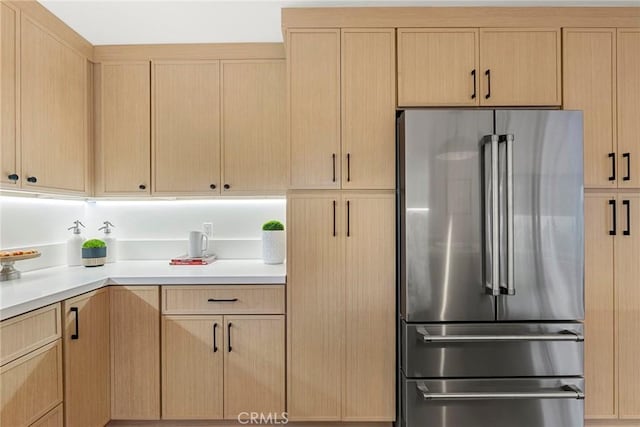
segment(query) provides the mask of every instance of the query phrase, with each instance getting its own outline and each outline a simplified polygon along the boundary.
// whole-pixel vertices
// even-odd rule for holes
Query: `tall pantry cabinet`
[[[395,224],[395,94],[395,29],[291,29],[287,34],[289,90],[290,186],[287,205],[288,233],[288,353],[287,396],[289,419],[297,421],[393,421],[395,417]]]

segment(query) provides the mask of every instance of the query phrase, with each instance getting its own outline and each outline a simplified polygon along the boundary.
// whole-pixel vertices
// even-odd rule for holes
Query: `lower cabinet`
[[[64,341],[65,350],[64,354],[65,390],[64,396],[65,406],[65,426],[71,427],[104,426],[110,421],[110,411],[109,324],[109,298],[108,287],[63,301]]]
[[[37,421],[30,427],[64,427],[63,412],[63,406],[64,405],[60,404]]]

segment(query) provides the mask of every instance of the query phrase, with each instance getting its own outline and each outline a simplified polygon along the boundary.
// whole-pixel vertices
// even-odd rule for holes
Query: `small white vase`
[[[262,231],[262,256],[265,264],[281,264],[284,262],[286,253],[286,245],[285,230],[278,230],[276,231]]]

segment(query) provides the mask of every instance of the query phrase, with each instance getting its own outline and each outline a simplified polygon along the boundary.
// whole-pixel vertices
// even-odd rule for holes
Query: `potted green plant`
[[[82,264],[87,267],[92,267],[105,265],[106,261],[107,248],[105,242],[101,240],[97,239],[91,239],[84,242],[82,246]]]
[[[282,264],[284,261],[286,252],[285,247],[286,242],[285,237],[284,225],[279,221],[275,220],[271,220],[263,224],[262,229],[262,250],[263,260],[265,264]]]

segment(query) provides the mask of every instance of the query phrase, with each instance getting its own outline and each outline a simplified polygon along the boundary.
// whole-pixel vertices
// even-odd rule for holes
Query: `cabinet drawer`
[[[60,330],[61,326],[60,304],[55,304],[3,321],[0,325],[0,366],[5,364],[29,352],[57,339],[61,336]]]
[[[285,301],[284,294],[284,285],[250,285],[216,286],[166,286],[162,288],[162,314],[283,314]]]
[[[63,391],[62,386],[61,364],[62,352],[60,339],[30,353],[0,368],[0,389],[2,390],[0,412],[0,426],[26,426],[34,422],[62,402]]]
[[[48,413],[37,421],[30,426],[32,427],[64,427],[63,418],[63,414],[62,403]]]

